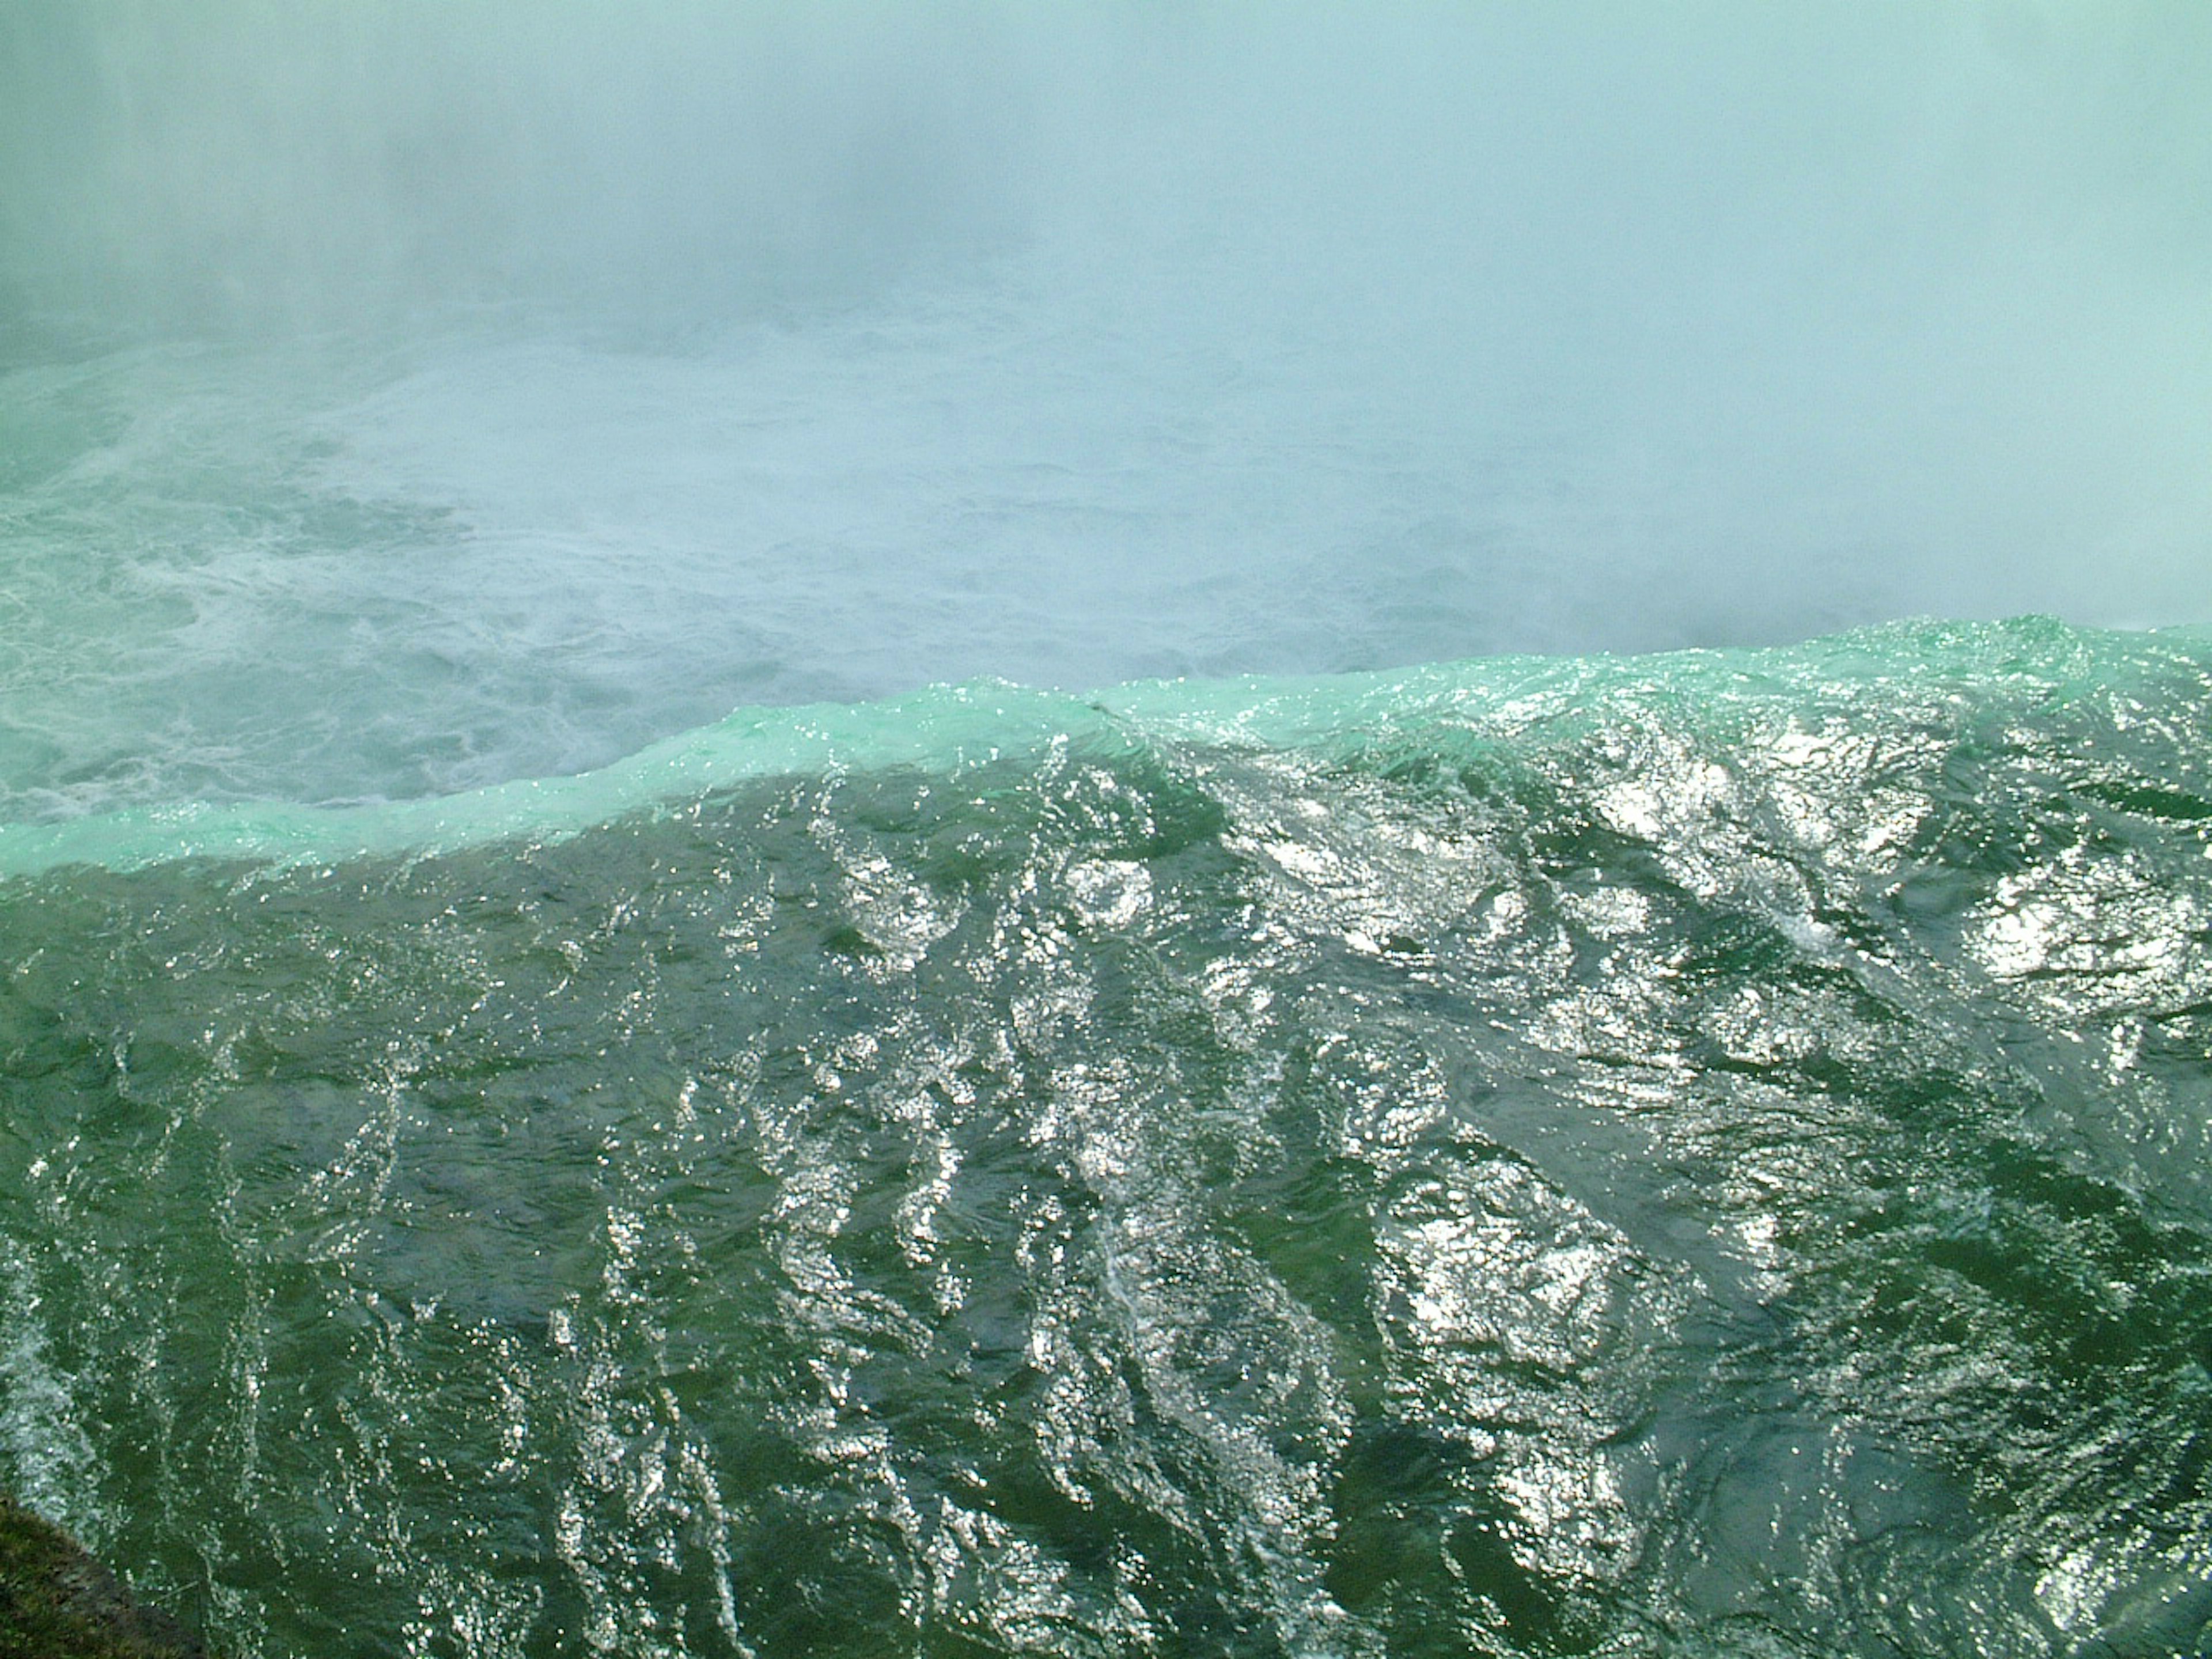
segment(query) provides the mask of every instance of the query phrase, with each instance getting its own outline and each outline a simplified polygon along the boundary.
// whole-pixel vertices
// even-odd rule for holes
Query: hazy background
[[[1079,687],[1142,675],[1336,671],[1483,653],[1771,642],[1899,614],[2055,611],[2081,622],[2142,626],[2212,615],[2212,6],[2170,3],[1163,4],[285,3],[0,0],[0,543],[17,609],[0,642],[0,775],[33,813],[176,794],[404,795],[593,763],[745,702],[862,697],[983,673]]]

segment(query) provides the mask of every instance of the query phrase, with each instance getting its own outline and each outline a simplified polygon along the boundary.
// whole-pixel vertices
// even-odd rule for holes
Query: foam
[[[1908,706],[1996,696],[2056,708],[2084,695],[2122,701],[2177,672],[2212,691],[2212,629],[2179,629],[2138,635],[2079,629],[2045,617],[1988,624],[1895,623],[1790,647],[1616,657],[1492,659],[1371,674],[1139,682],[1080,696],[988,681],[934,688],[874,702],[747,708],[580,775],[518,780],[440,798],[334,807],[281,802],[188,803],[133,809],[58,823],[0,825],[0,872],[22,877],[73,864],[125,870],[190,858],[296,866],[366,857],[423,856],[507,841],[555,842],[637,812],[666,812],[746,779],[912,768],[949,775],[1060,747],[1124,751],[1147,746],[1388,750],[1402,738],[1432,746],[1440,729],[1480,744],[1612,724],[1632,741],[1644,705],[1689,710],[1720,753],[1733,737],[1759,724],[1781,732],[1797,708],[1842,698],[1863,705],[1877,727]]]

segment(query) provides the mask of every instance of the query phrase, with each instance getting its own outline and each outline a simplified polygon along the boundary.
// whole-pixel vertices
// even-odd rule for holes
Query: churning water
[[[245,1659],[313,1655],[2179,1655],[2212,1651],[2212,29],[2189,7],[1390,8],[381,7],[11,3],[0,23],[0,1477]]]

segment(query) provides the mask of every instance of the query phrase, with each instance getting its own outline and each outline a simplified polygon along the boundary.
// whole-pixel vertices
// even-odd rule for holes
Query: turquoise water
[[[927,1656],[2212,1659],[2212,8],[2156,0],[1622,4],[601,0],[0,0],[0,1481],[240,1659]]]
[[[1137,685],[1079,700],[983,684],[858,707],[742,713],[594,775],[381,808],[155,811],[7,830],[0,1249],[5,1474],[236,1653],[2173,1654],[2203,1651],[2212,1615],[2212,643],[2202,631],[2111,635],[2039,622],[1883,627],[1777,652],[1472,662],[1370,677]]]

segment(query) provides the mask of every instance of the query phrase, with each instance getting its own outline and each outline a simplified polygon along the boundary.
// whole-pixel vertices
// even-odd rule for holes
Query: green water
[[[234,1654],[2192,1655],[2212,1636],[2212,640],[2100,634],[2038,623],[1880,629],[1784,652],[1474,664],[1351,679],[1141,686],[1076,701],[984,686],[854,708],[741,714],[588,778],[385,808],[151,811],[0,834],[0,1473]]]

